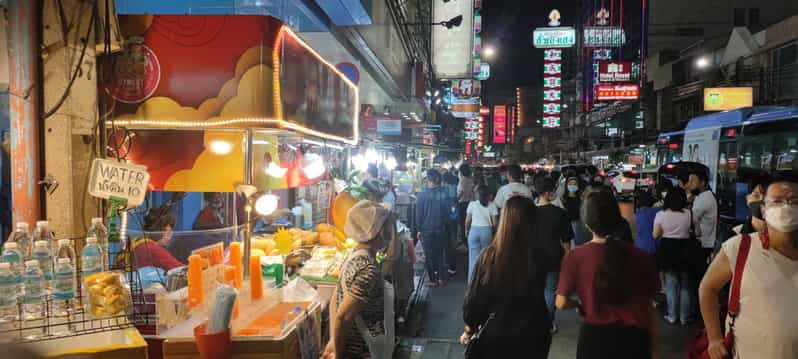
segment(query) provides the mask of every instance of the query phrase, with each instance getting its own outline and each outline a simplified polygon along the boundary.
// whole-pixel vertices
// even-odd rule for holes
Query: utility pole
[[[42,82],[40,78],[40,66],[39,47],[41,35],[41,0],[9,0],[6,14],[7,34],[10,80],[9,78],[9,109],[11,137],[11,145],[10,149],[13,220],[32,223],[41,218],[41,200],[39,183],[41,170],[40,154],[41,146],[41,130],[40,123]]]

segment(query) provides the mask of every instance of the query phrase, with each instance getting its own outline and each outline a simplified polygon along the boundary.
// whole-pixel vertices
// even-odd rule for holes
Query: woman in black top
[[[583,189],[578,177],[569,177],[566,182],[566,189],[562,196],[561,201],[563,207],[568,213],[574,235],[573,244],[576,246],[583,244],[590,240],[590,239],[585,226],[580,218],[580,210],[582,202],[582,193]]]
[[[463,306],[463,318],[466,326],[461,341],[465,344],[470,336],[493,315],[472,350],[470,358],[507,358],[520,356],[531,359],[547,357],[551,341],[550,327],[552,322],[544,300],[546,250],[537,233],[535,222],[528,219],[535,217],[535,205],[530,198],[518,196],[509,199],[503,211],[496,236],[492,244],[483,251],[477,262]]]

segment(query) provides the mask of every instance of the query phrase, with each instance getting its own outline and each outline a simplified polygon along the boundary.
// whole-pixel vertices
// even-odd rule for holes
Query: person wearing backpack
[[[691,358],[725,359],[730,355],[736,358],[798,359],[798,316],[793,311],[798,298],[798,182],[794,179],[776,181],[767,187],[762,208],[766,228],[758,233],[742,234],[727,240],[711,264],[700,285],[700,307],[706,330],[706,340],[702,345],[691,343]],[[721,290],[733,280],[730,298],[725,338],[722,330],[720,308],[718,301]],[[693,349],[705,349],[704,356],[693,355]]]

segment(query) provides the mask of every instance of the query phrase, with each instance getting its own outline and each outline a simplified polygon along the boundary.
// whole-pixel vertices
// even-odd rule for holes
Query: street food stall
[[[237,203],[229,207],[235,223],[214,243],[197,240],[200,231],[173,235],[184,243],[180,253],[189,265],[166,274],[168,285],[151,290],[138,307],[152,318],[148,340],[151,355],[169,358],[197,357],[202,348],[225,347],[225,357],[271,354],[275,357],[294,358],[322,348],[323,313],[332,291],[318,284],[336,281],[337,269],[354,243],[342,233],[343,221],[354,200],[335,197],[334,178],[347,178],[349,148],[358,143],[358,87],[277,19],[266,16],[120,16],[125,38],[125,49],[102,62],[102,80],[114,101],[107,121],[110,155],[146,167],[150,178],[148,191],[226,193]],[[205,346],[195,330],[214,317],[215,294],[225,284],[236,288],[238,292],[226,344]]]

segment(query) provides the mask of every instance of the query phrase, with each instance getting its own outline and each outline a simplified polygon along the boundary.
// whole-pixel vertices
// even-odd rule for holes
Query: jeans
[[[491,226],[471,226],[468,236],[468,251],[469,255],[468,276],[469,284],[472,277],[472,273],[481,252],[490,245],[493,235]]]
[[[444,232],[440,231],[423,231],[421,233],[422,243],[425,254],[425,260],[426,268],[428,272],[430,280],[433,283],[446,280],[447,274],[444,262],[444,253],[448,243],[448,238]]]
[[[546,276],[546,285],[544,291],[544,298],[553,324],[555,317],[555,297],[558,283],[559,275],[559,271],[554,272],[548,272]]]
[[[668,309],[668,319],[675,321],[678,319],[684,322],[688,321],[692,315],[691,309],[693,298],[692,292],[693,290],[692,286],[691,273],[687,272],[666,271],[664,274],[665,278],[665,287]],[[679,312],[677,317],[677,311]]]

